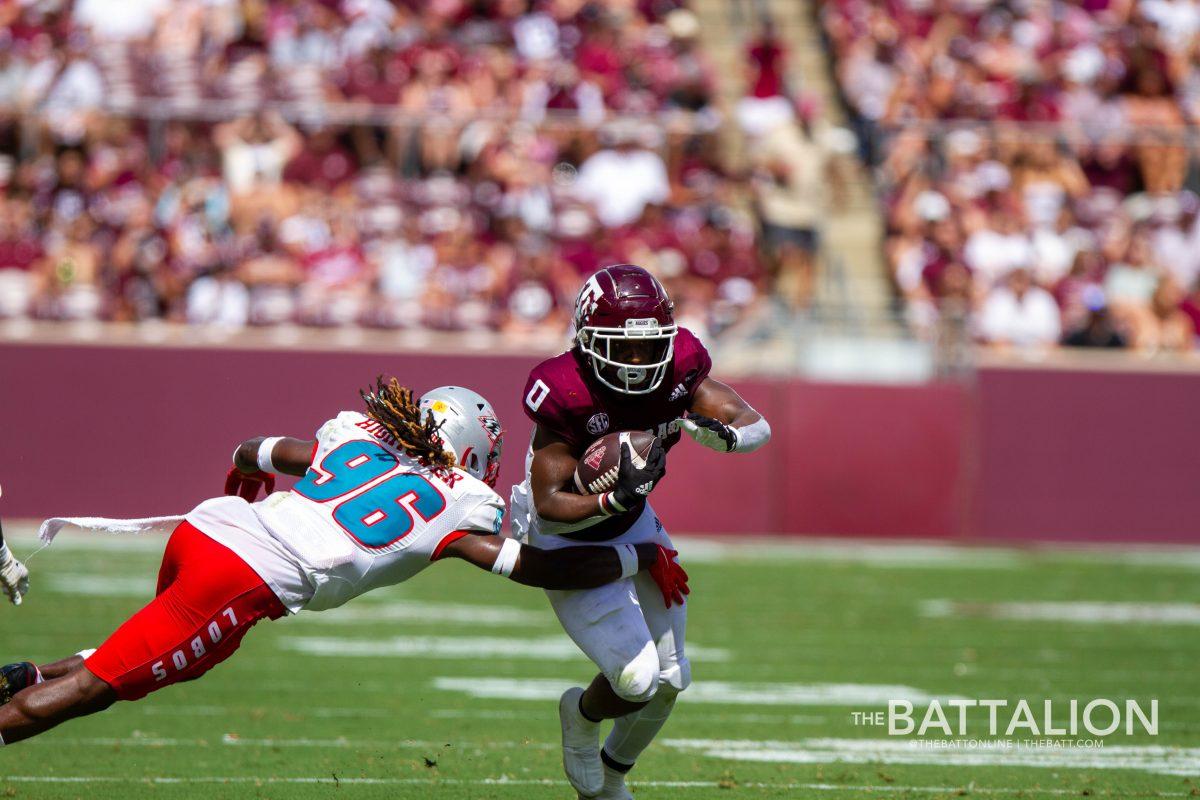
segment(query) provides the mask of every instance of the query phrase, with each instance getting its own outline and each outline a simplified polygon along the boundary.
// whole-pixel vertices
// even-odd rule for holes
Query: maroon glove
[[[673,602],[678,605],[684,605],[684,596],[690,593],[688,585],[688,575],[675,559],[678,554],[675,550],[668,549],[656,544],[658,556],[656,561],[649,571],[651,576],[661,590],[666,607],[670,608]]]
[[[230,469],[226,478],[224,494],[230,496],[237,495],[249,502],[254,502],[258,494],[260,486],[265,486],[265,494],[269,495],[274,491],[275,483],[275,478],[274,474],[258,471],[249,474],[244,473],[235,466]]]

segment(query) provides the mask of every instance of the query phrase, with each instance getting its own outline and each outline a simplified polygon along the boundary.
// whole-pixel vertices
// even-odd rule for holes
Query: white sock
[[[604,776],[604,790],[611,793],[625,787],[625,781],[627,770],[617,770],[606,764],[603,766]]]
[[[660,686],[657,692],[647,705],[638,711],[615,720],[614,725],[605,742],[602,754],[605,758],[606,766],[615,765],[615,770],[626,766],[625,772],[634,765],[637,759],[659,733],[673,709],[678,693],[671,687]]]

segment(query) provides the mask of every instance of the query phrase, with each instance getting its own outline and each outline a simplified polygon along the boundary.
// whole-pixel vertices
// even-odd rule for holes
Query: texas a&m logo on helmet
[[[657,279],[641,267],[625,264],[606,267],[593,274],[580,290],[575,307],[576,344],[580,353],[591,362],[595,379],[608,388],[624,394],[649,394],[660,386],[673,359],[673,342],[678,330],[673,317],[674,305]]]

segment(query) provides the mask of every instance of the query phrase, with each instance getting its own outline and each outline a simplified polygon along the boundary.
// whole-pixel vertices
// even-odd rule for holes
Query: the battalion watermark
[[[984,749],[1103,747],[1104,737],[1144,735],[1157,736],[1159,728],[1158,699],[1151,699],[1147,705],[1132,699],[1120,701],[1104,698],[1055,700],[1049,699],[1035,700],[975,699],[956,697],[932,700],[922,709],[907,700],[889,700],[887,710],[858,710],[851,712],[851,722],[857,726],[886,727],[888,736],[910,737],[923,747]]]

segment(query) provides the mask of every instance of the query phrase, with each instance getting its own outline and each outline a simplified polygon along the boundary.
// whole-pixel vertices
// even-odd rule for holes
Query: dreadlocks
[[[379,423],[405,452],[430,466],[450,469],[455,466],[454,456],[444,450],[442,440],[439,434],[441,423],[435,423],[431,413],[422,421],[419,405],[414,399],[411,389],[400,385],[397,379],[392,378],[385,384],[383,377],[378,376],[374,388],[359,390],[367,408],[367,416]]]

